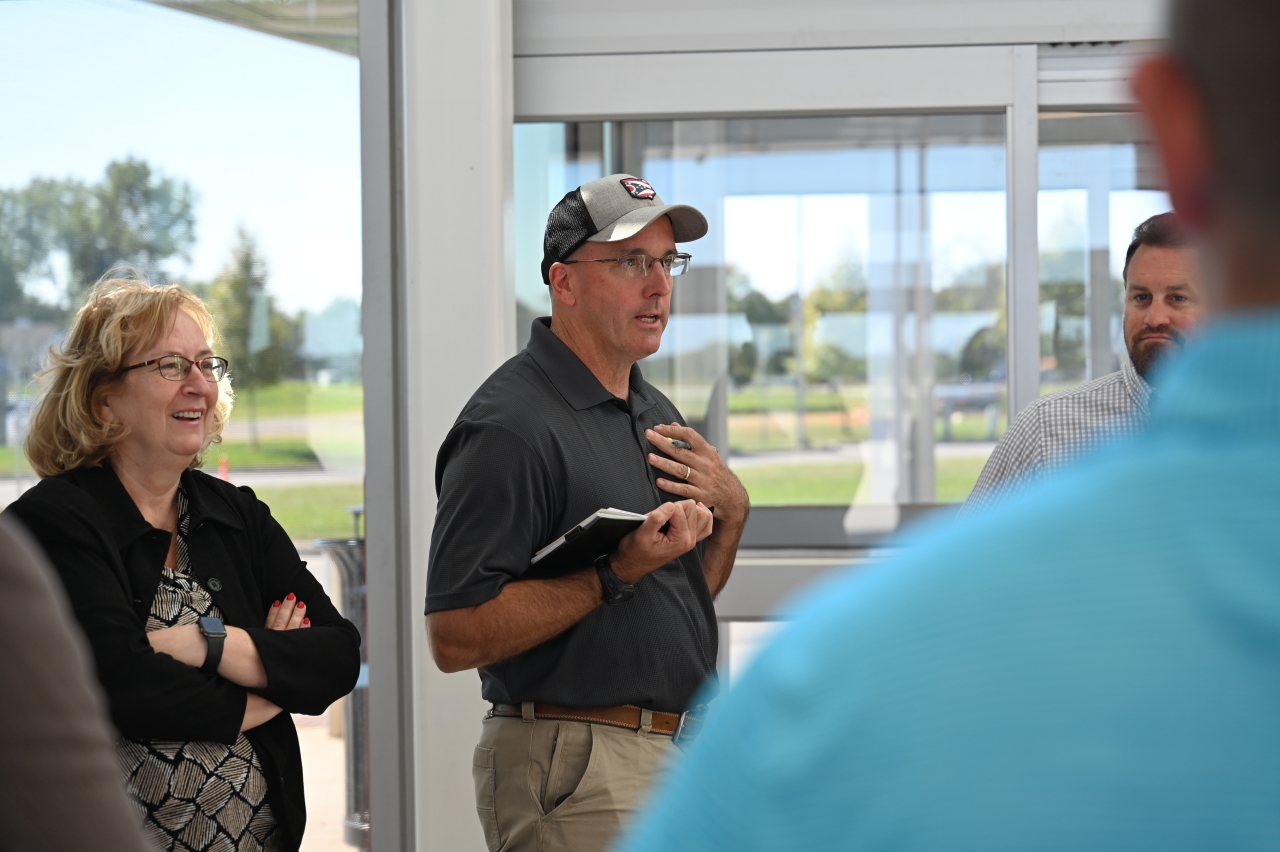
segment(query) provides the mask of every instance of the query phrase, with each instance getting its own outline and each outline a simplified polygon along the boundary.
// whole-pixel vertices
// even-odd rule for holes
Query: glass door
[[[696,205],[709,219],[710,234],[684,248],[694,255],[691,271],[676,281],[671,318],[660,351],[641,363],[646,376],[675,402],[689,422],[721,450],[746,485],[754,506],[840,509],[848,533],[883,531],[897,526],[900,506],[960,501],[966,496],[1006,422],[1005,295],[1006,230],[1004,116],[977,114],[516,125],[517,289],[523,336],[530,318],[549,312],[548,296],[538,271],[546,213],[565,191],[607,172],[624,171],[650,179],[666,201]]]
[[[1042,112],[1040,118],[1039,203],[1041,358],[1041,391],[1044,395],[1115,371],[1127,354],[1121,328],[1124,258],[1135,227],[1149,217],[1172,209],[1161,185],[1158,163],[1138,117],[1130,112]]]

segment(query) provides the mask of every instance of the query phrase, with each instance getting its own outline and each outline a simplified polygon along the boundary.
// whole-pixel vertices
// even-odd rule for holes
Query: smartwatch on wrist
[[[597,558],[593,563],[601,583],[604,604],[615,605],[629,600],[635,593],[635,585],[622,582],[610,568],[611,554],[606,554]]]
[[[207,656],[199,671],[208,674],[216,673],[223,653],[227,632],[222,620],[215,617],[201,617],[198,622],[200,633],[206,638],[208,645]]]

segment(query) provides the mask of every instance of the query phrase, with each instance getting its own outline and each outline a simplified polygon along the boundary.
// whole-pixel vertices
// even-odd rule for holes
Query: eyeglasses
[[[157,371],[164,378],[171,381],[181,381],[185,379],[193,366],[197,367],[207,382],[219,382],[226,374],[229,368],[229,363],[226,359],[215,356],[207,357],[194,362],[180,355],[171,354],[120,369],[121,373],[157,364]]]
[[[641,278],[647,275],[652,264],[660,264],[665,272],[670,276],[677,276],[686,272],[692,257],[686,253],[672,253],[656,259],[640,253],[617,258],[608,258],[573,260],[561,261],[567,264],[594,262],[617,263],[622,276],[629,278]]]

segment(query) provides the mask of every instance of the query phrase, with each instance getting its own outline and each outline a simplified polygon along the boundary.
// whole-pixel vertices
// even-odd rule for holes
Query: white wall
[[[476,672],[443,675],[433,665],[426,643],[422,610],[435,499],[434,472],[437,450],[463,406],[488,375],[514,353],[514,297],[507,224],[512,206],[512,128],[510,0],[416,0],[403,6],[404,218],[405,397],[408,441],[410,594],[418,625],[413,632],[415,782],[417,850],[448,852],[485,848],[476,812],[470,767],[484,709]]]
[[[842,113],[852,110],[951,110],[1004,108],[1012,98],[1012,47],[1003,45],[986,46],[709,52],[664,54],[534,56],[515,58],[515,108],[519,120],[538,121],[614,118],[703,118],[723,116]],[[619,80],[645,81],[620,96]]]
[[[1164,4],[1161,0],[827,0],[645,0],[514,0],[514,48],[517,56],[858,47],[1124,41],[1158,37]]]

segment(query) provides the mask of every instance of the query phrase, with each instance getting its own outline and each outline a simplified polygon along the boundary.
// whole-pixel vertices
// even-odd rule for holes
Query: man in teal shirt
[[[620,845],[625,852],[878,849],[915,850],[1280,849],[1280,155],[1280,112],[1267,100],[1280,90],[1280,1],[1178,0],[1173,7],[1171,52],[1143,66],[1134,86],[1157,136],[1174,206],[1204,249],[1213,321],[1154,381],[1158,391],[1146,431],[958,526],[921,529],[885,565],[827,583],[794,608],[794,620],[714,710],[688,756],[655,786],[652,801]]]

